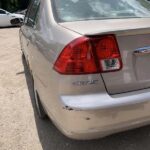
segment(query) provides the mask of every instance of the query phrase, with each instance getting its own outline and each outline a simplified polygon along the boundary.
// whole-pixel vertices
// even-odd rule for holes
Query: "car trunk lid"
[[[120,71],[115,72],[103,73],[101,74],[107,89],[108,93],[113,94],[121,93],[126,92],[148,88],[150,87],[150,69],[149,65],[150,59],[150,29],[149,25],[150,23],[150,19],[146,18],[148,19],[126,19],[106,20],[86,21],[82,21],[70,23],[61,23],[62,26],[71,30],[87,36],[99,35],[108,34],[115,34],[116,36],[120,51],[123,63],[123,69]]]

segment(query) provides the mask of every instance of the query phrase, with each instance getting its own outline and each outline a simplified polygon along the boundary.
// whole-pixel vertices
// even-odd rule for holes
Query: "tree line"
[[[0,0],[0,8],[4,9],[8,11],[13,12],[18,10],[22,10],[26,9],[28,5],[30,0]]]

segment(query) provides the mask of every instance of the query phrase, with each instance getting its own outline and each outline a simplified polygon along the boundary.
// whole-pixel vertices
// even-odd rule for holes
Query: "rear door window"
[[[29,9],[31,9],[27,12],[27,16],[26,25],[27,25],[31,27],[33,27],[35,24],[35,22],[38,11],[40,4],[40,0],[34,0],[31,5]]]
[[[26,24],[28,20],[29,13],[33,3],[33,0],[31,0],[26,12],[24,20],[25,25]]]
[[[0,10],[0,14],[6,14],[6,12],[2,10]]]

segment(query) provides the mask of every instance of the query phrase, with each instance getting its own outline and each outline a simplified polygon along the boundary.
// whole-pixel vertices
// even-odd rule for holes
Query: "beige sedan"
[[[37,112],[41,118],[49,117],[63,134],[71,138],[78,139],[90,139],[102,137],[117,132],[145,125],[150,123],[150,35],[150,3],[146,0],[67,0],[33,0],[28,9],[25,19],[20,31],[20,38],[23,55],[28,65],[34,81],[35,102],[37,107]]]

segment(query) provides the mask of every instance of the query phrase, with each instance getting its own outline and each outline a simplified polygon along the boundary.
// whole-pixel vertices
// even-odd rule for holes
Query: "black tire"
[[[10,22],[12,26],[21,26],[23,22],[23,19],[21,18],[13,18],[15,19],[11,19]]]
[[[34,95],[35,99],[34,97],[35,100],[35,104],[37,112],[38,115],[40,119],[47,119],[47,115],[42,105],[38,92],[35,90],[34,91]]]

